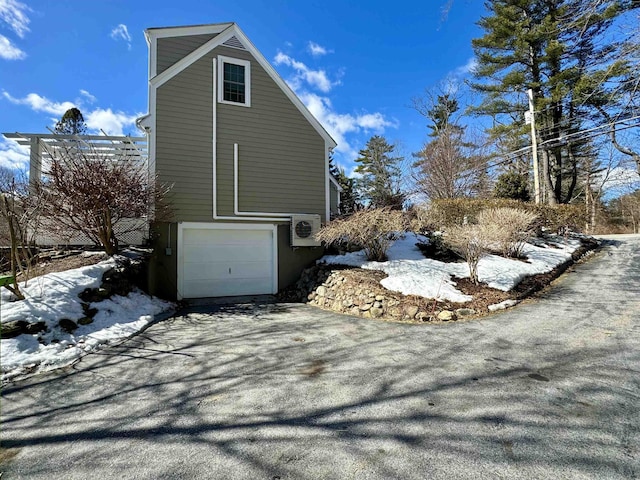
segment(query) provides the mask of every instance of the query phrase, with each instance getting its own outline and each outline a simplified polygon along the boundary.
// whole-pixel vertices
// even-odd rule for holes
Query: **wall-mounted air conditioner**
[[[315,239],[315,235],[319,230],[321,226],[321,219],[320,215],[308,214],[291,215],[291,246],[297,247],[304,246],[308,247],[319,246],[322,244]]]

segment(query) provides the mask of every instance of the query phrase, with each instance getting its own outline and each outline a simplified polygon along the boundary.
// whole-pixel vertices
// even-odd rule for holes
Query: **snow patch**
[[[21,289],[27,299],[20,301],[11,301],[11,293],[5,289],[0,289],[0,308],[2,323],[19,320],[24,320],[30,323],[44,322],[48,330],[34,335],[22,334],[15,338],[0,340],[0,360],[3,382],[31,371],[45,371],[71,364],[83,355],[104,345],[126,338],[139,331],[152,321],[155,315],[173,309],[173,304],[135,290],[125,297],[117,296],[89,305],[98,310],[91,324],[81,325],[72,333],[68,333],[57,327],[61,318],[76,321],[85,316],[79,294],[87,288],[99,288],[103,274],[117,265],[113,258],[96,264],[62,272],[50,273],[21,284]]]
[[[471,296],[464,294],[457,289],[452,277],[469,278],[468,263],[447,263],[425,257],[415,244],[419,242],[428,243],[427,237],[409,232],[393,243],[389,249],[387,262],[375,262],[367,260],[364,251],[353,252],[342,255],[328,255],[321,258],[318,263],[342,265],[382,271],[389,275],[380,282],[383,287],[407,295],[415,295],[460,303],[471,301]],[[511,290],[525,277],[550,271],[571,258],[572,253],[582,245],[578,239],[564,239],[558,235],[538,242],[540,246],[525,244],[522,254],[527,257],[527,261],[506,258],[495,255],[487,255],[480,260],[478,267],[479,281],[487,283],[489,287],[505,291]]]

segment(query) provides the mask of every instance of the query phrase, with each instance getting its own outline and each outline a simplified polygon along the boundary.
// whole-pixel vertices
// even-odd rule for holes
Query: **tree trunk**
[[[549,161],[549,151],[545,149],[546,150],[542,150],[542,166],[544,189],[545,194],[548,204],[552,205],[556,205],[557,203],[553,186],[551,176]]]

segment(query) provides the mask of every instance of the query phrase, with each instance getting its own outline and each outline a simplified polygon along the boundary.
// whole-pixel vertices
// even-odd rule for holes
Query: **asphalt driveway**
[[[563,478],[640,478],[640,236],[619,238],[591,260],[569,272],[540,298],[484,320],[435,325],[409,325],[346,317],[295,304],[238,305],[200,308],[155,325],[120,346],[87,356],[71,369],[9,386],[2,391],[2,479],[192,479],[201,478],[276,479]]]

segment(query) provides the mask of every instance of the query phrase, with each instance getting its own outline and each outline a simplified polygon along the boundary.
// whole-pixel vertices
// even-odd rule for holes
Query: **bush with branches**
[[[479,284],[478,271],[478,266],[480,259],[488,253],[492,244],[495,242],[495,232],[492,226],[477,224],[454,225],[448,229],[444,239],[449,248],[465,259],[468,264],[470,277],[471,281],[475,284]]]
[[[483,210],[478,216],[478,223],[493,231],[493,236],[501,253],[507,257],[520,257],[525,244],[535,233],[535,224],[537,217],[537,214],[520,209],[508,207],[502,207],[500,208],[491,208]]]
[[[387,257],[387,251],[392,241],[396,239],[399,233],[406,231],[408,226],[406,217],[403,212],[386,208],[360,210],[346,218],[334,220],[323,226],[316,235],[317,240],[325,242],[328,246],[347,242],[355,243],[365,250],[368,259],[374,261],[385,261]]]
[[[1,233],[2,240],[7,242],[10,248],[9,255],[9,266],[13,281],[5,286],[18,299],[23,300],[24,296],[19,287],[19,274],[26,280],[29,275],[29,271],[34,262],[34,252],[32,248],[41,218],[41,214],[44,197],[36,186],[30,187],[29,182],[25,173],[18,173],[2,168],[0,172],[0,218],[6,230]]]
[[[79,142],[71,141],[66,145],[51,152],[51,165],[46,173],[47,179],[43,186],[47,194],[46,212],[48,227],[54,233],[74,232],[83,234],[96,244],[102,246],[107,254],[112,255],[118,252],[119,244],[117,237],[139,229],[142,225],[155,219],[168,218],[169,212],[163,201],[169,189],[166,185],[158,185],[155,178],[149,175],[147,165],[138,157],[128,155],[124,153],[108,156]]]
[[[432,201],[427,208],[429,212],[424,215],[436,229],[443,229],[451,226],[477,222],[478,216],[482,211],[491,208],[501,208],[505,207],[518,209],[537,214],[536,229],[543,227],[551,231],[558,231],[563,228],[567,227],[580,232],[587,220],[587,216],[582,205],[571,205],[563,204],[555,205],[537,204],[508,199],[495,199],[447,199]]]

